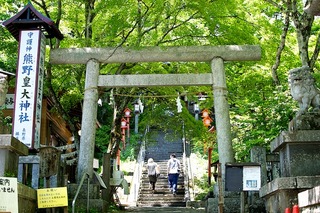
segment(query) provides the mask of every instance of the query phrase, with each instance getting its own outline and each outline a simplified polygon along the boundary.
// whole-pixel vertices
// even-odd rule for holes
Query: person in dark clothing
[[[173,194],[174,195],[176,195],[177,191],[177,185],[179,176],[180,168],[180,161],[177,159],[175,154],[171,154],[170,157],[170,161],[169,159],[167,164],[168,178],[168,182],[170,190]]]

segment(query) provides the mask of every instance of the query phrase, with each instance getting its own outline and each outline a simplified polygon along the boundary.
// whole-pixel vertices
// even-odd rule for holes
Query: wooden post
[[[218,200],[218,208],[219,206],[218,211],[219,213],[223,213],[224,205],[224,194],[223,185],[224,185],[222,181],[223,181],[222,178],[221,167],[221,163],[219,163],[217,164],[218,170],[218,189],[219,193]]]
[[[211,169],[211,164],[212,152],[213,148],[210,147],[208,150],[208,184],[210,187],[211,183],[211,178],[212,174]]]

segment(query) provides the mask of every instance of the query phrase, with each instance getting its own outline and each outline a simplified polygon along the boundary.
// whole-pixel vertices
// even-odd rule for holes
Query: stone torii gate
[[[209,85],[213,86],[214,102],[219,160],[221,164],[223,178],[225,173],[224,169],[225,163],[234,161],[234,156],[232,151],[232,144],[229,111],[229,105],[227,99],[227,91],[224,65],[224,61],[249,61],[260,60],[261,56],[261,50],[259,46],[253,45],[229,45],[227,46],[193,46],[171,47],[147,47],[137,50],[133,49],[115,48],[81,48],[59,49],[53,49],[50,54],[50,62],[53,64],[86,64],[86,78],[81,129],[80,150],[78,162],[78,174],[77,179],[80,180],[84,173],[88,173],[91,178],[93,171],[93,163],[95,139],[95,128],[97,113],[98,87],[139,87],[162,86],[194,86]],[[99,63],[123,63],[146,62],[175,62],[173,61],[194,62],[211,62],[211,73],[197,74],[177,74],[123,75],[99,75]]]

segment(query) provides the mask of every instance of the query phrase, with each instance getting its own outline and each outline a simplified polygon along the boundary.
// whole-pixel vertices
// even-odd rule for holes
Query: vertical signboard
[[[0,178],[0,212],[7,212],[14,213],[18,213],[18,199],[17,182],[17,178],[1,177]]]
[[[30,148],[38,148],[40,143],[41,108],[42,108],[43,78],[44,72],[45,50],[45,38],[40,30],[22,30],[20,33],[19,52],[16,77],[16,86],[14,106],[13,136]]]

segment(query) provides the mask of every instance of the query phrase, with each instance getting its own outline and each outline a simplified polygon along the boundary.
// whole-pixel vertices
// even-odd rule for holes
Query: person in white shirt
[[[149,188],[153,190],[154,193],[155,190],[155,185],[157,181],[157,170],[158,164],[154,162],[155,161],[151,158],[149,158],[148,161],[147,168],[149,180],[150,186]]]
[[[168,182],[170,190],[173,194],[174,195],[178,194],[177,193],[177,186],[180,170],[180,161],[177,159],[175,154],[171,154],[167,164],[168,178]]]

